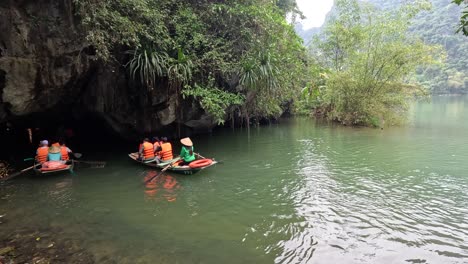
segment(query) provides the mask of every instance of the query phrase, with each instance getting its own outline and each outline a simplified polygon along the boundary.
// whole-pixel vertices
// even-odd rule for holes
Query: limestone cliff
[[[116,61],[104,63],[96,59],[91,46],[87,44],[79,25],[79,18],[75,17],[71,0],[7,0],[0,2],[0,123],[9,120],[17,120],[36,112],[59,111],[66,113],[73,113],[74,118],[80,118],[82,114],[91,112],[100,116],[119,133],[123,135],[160,131],[164,129],[174,129],[177,123],[196,129],[210,130],[214,125],[213,121],[191,102],[183,101],[181,114],[176,115],[176,99],[164,83],[150,93],[131,83],[122,62]]]

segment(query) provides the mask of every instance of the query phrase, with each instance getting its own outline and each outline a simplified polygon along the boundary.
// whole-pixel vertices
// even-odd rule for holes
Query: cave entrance
[[[43,140],[48,140],[50,144],[54,141],[63,140],[74,151],[78,153],[105,152],[110,152],[118,149],[129,144],[126,140],[117,135],[109,125],[97,113],[91,113],[81,114],[79,118],[75,117],[71,112],[63,111],[49,111],[41,113],[36,113],[0,124],[0,160],[5,160],[9,162],[17,162],[21,161],[25,158],[33,157],[40,141]]]

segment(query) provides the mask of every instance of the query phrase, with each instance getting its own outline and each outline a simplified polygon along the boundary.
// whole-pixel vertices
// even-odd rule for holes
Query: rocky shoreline
[[[95,263],[93,255],[82,247],[82,243],[76,239],[62,238],[60,234],[63,232],[58,228],[36,229],[32,228],[24,228],[12,231],[0,240],[0,264],[32,263],[40,264],[51,263]],[[6,219],[4,215],[0,221],[1,226]]]
[[[13,170],[9,164],[5,161],[0,160],[0,180],[8,179],[6,178],[11,174],[12,170]]]

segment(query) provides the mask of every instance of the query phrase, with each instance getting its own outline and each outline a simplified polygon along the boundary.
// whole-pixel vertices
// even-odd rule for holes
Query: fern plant
[[[148,90],[153,90],[155,87],[155,82],[158,77],[162,77],[166,75],[168,71],[168,57],[166,53],[159,53],[153,50],[145,49],[136,49],[127,51],[126,53],[131,55],[132,57],[128,63],[125,66],[129,68],[130,73],[131,77],[134,81],[140,81],[142,85],[146,86]]]

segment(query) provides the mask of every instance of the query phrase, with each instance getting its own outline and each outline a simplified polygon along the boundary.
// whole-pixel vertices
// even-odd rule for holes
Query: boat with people
[[[35,163],[33,169],[36,173],[41,175],[43,174],[58,173],[56,172],[68,171],[73,172],[74,162],[70,158],[70,154],[72,151],[65,145],[62,139],[60,143],[58,140],[53,143],[49,146],[48,140],[42,140],[36,152]]]
[[[141,160],[137,157],[139,157],[139,152],[127,154],[131,159],[143,165],[155,168],[162,169],[168,167],[167,170],[180,174],[187,175],[191,175],[196,173],[202,170],[210,167],[218,163],[216,160],[212,159],[202,158],[198,154],[196,155],[202,159],[199,159],[191,162],[187,165],[178,165],[181,161],[181,157],[175,158],[170,160],[157,163],[157,158],[149,160]]]

